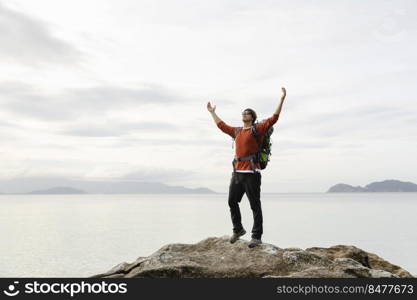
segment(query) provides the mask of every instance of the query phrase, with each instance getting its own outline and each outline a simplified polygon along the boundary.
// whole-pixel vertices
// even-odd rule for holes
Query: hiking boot
[[[229,241],[231,242],[229,243],[234,243],[240,238],[238,237],[245,235],[243,234],[247,234],[246,233],[245,229],[243,229],[237,233],[233,233],[233,234]]]
[[[249,248],[252,248],[262,243],[261,239],[252,238],[248,245]]]

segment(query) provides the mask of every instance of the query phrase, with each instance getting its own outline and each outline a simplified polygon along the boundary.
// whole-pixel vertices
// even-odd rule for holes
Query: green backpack
[[[256,124],[266,121],[266,118],[260,122],[255,122],[251,127],[251,131],[258,144],[259,151],[252,155],[238,159],[241,160],[247,160],[254,159],[254,163],[259,162],[261,167],[261,169],[265,169],[267,165],[270,160],[270,156],[272,155],[271,148],[272,144],[271,140],[271,136],[274,130],[272,125],[265,133],[261,142],[259,140],[259,135],[256,129],[255,123]],[[233,140],[234,141],[240,131],[244,127],[236,127],[235,134]],[[233,149],[233,144],[232,147]]]

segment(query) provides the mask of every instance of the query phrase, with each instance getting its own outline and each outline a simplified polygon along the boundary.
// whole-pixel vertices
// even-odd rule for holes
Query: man
[[[281,100],[273,115],[263,122],[254,124],[259,135],[257,141],[252,133],[251,127],[256,120],[257,116],[255,111],[249,108],[245,109],[242,114],[243,127],[235,137],[237,127],[229,126],[216,115],[215,111],[216,105],[212,106],[210,102],[207,103],[207,109],[211,114],[218,128],[235,139],[235,157],[233,161],[234,170],[231,177],[229,188],[228,204],[229,204],[233,228],[233,233],[230,239],[231,244],[235,242],[246,233],[241,223],[241,217],[239,204],[245,192],[248,197],[253,214],[254,222],[252,230],[252,239],[248,245],[251,249],[262,242],[261,237],[263,233],[262,223],[263,223],[261,204],[260,199],[261,171],[260,163],[254,155],[258,152],[259,144],[262,144],[262,140],[268,129],[276,123],[280,114],[283,102],[286,96],[286,91],[283,86]]]

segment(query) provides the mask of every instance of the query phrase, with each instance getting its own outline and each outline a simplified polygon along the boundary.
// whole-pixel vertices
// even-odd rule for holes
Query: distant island
[[[54,187],[48,189],[29,191],[31,192],[20,192],[6,193],[0,192],[0,195],[7,195],[26,194],[86,194],[88,193],[82,190],[69,187]]]
[[[73,180],[62,178],[18,178],[5,181],[0,181],[0,187],[2,191],[0,194],[4,195],[15,194],[156,194],[160,193],[167,194],[216,194],[216,192],[207,188],[202,187],[194,188],[189,188],[182,186],[171,186],[163,183],[157,182],[123,181],[95,181]]]
[[[417,192],[417,184],[410,182],[406,182],[390,179],[392,180],[386,180],[378,182],[373,182],[369,184],[364,187],[358,186],[354,186],[342,183],[337,184],[329,188],[328,193],[341,193],[364,192]]]
[[[86,194],[88,193],[82,190],[69,187],[54,187],[49,189],[43,190],[37,190],[26,193],[24,194]]]

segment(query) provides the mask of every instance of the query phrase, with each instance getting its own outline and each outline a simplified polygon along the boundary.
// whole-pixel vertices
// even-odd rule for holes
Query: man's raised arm
[[[224,132],[232,137],[234,137],[235,127],[230,126],[220,119],[215,112],[216,105],[213,106],[212,107],[210,102],[207,103],[207,108],[208,110],[211,114],[218,128]]]
[[[272,126],[276,123],[280,114],[282,107],[283,102],[286,96],[286,90],[283,86],[282,88],[282,95],[280,101],[280,102],[272,116],[271,116],[263,122],[260,123],[257,128],[259,130],[261,134],[263,134]]]
[[[286,90],[283,86],[282,88],[282,95],[280,101],[280,102],[274,113],[275,114],[279,116],[281,111],[283,102],[286,96]]]

